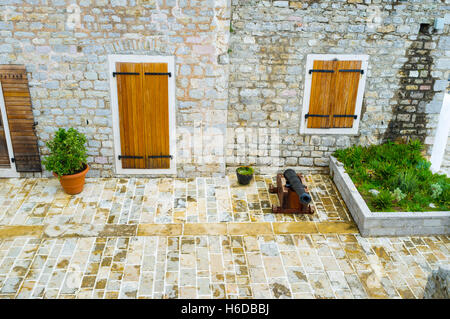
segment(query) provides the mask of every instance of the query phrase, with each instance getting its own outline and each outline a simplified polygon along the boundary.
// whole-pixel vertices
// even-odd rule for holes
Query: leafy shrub
[[[376,196],[374,198],[372,202],[375,208],[380,209],[388,209],[392,206],[393,198],[390,191],[385,189],[386,190],[381,190],[380,193]]]
[[[411,140],[408,144],[409,149],[414,152],[421,152],[423,149],[424,148],[422,142],[421,144],[420,140],[416,139],[417,140]]]
[[[433,209],[440,210],[450,210],[450,179],[445,175],[433,174],[430,169],[431,164],[423,157],[422,152],[424,148],[421,142],[417,140],[412,140],[407,143],[400,143],[388,142],[380,145],[362,146],[353,146],[349,148],[338,150],[333,154],[342,163],[358,189],[370,206],[374,207],[378,210],[383,209],[388,210],[394,200],[396,204],[392,209],[404,211],[421,211]],[[387,207],[388,197],[386,192],[374,197],[370,189],[382,189],[390,192],[392,202]],[[430,203],[434,204],[435,208],[429,207]]]
[[[439,198],[443,191],[441,185],[439,183],[435,183],[430,185],[431,189],[432,192],[431,197],[435,199]]]
[[[389,163],[381,163],[378,168],[375,174],[379,179],[387,179],[397,174],[398,170],[395,164],[391,163],[387,162]]]
[[[450,187],[447,187],[447,188],[443,190],[442,194],[439,196],[438,201],[443,209],[444,210],[448,210],[448,209],[450,206]]]
[[[406,193],[411,193],[417,190],[419,184],[416,175],[413,171],[407,171],[399,172],[396,176],[396,180],[395,182],[397,187],[401,190]]]
[[[54,138],[46,143],[47,146],[50,150],[50,155],[46,157],[43,161],[46,169],[53,172],[59,176],[76,174],[81,171],[86,167],[87,151],[85,146],[86,138],[84,134],[80,133],[74,128],[69,128],[67,131],[61,127],[55,134]]]
[[[392,194],[394,199],[398,202],[399,202],[405,198],[406,197],[406,193],[405,195],[399,188],[396,188]]]

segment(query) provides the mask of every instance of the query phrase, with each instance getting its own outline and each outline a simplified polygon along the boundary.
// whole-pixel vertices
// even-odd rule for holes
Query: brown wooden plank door
[[[8,121],[9,128],[14,156],[15,165],[18,172],[42,172],[39,150],[37,142],[37,137],[35,133],[35,123],[31,105],[31,99],[28,84],[27,74],[25,66],[21,65],[0,65],[0,78]]]
[[[146,168],[146,149],[144,137],[144,116],[142,90],[143,72],[141,63],[116,63],[116,72],[121,74],[116,74],[117,82],[118,105],[119,113],[120,140],[121,150],[121,157],[122,168],[133,169],[142,169]]]
[[[318,72],[313,72],[312,75],[309,109],[308,114],[315,115],[330,115],[330,109],[332,106],[332,102],[334,99],[334,73]],[[329,128],[329,117],[316,117],[312,116],[307,118],[307,128]],[[334,61],[327,61],[315,60],[313,64],[313,70],[330,70],[334,71],[335,68]]]
[[[144,97],[145,125],[145,135],[147,155],[147,167],[151,169],[166,169],[170,168],[170,158],[151,158],[151,156],[166,156],[170,155],[169,138],[169,106],[168,83],[168,76],[164,74],[168,72],[168,63],[143,63],[144,75],[143,87]],[[148,74],[150,73],[163,73],[161,74]]]
[[[354,115],[356,103],[358,88],[361,75],[360,71],[361,67],[361,61],[336,61],[335,66],[335,93],[333,98],[333,102],[330,113],[331,127],[340,128],[351,128],[353,125],[354,117],[335,117],[335,115]],[[346,70],[353,70],[350,72],[346,72]]]

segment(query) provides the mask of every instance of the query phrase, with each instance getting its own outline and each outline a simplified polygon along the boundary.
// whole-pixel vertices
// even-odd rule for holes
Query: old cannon
[[[315,211],[310,207],[311,197],[305,184],[305,180],[302,174],[297,174],[293,169],[288,169],[282,174],[277,174],[277,187],[270,186],[269,193],[276,193],[280,202],[280,206],[273,206],[272,209],[273,213],[288,213],[311,214]]]

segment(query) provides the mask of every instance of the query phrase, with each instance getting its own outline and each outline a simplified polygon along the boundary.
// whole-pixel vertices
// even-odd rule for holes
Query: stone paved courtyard
[[[0,181],[0,298],[422,298],[427,277],[438,264],[449,264],[449,236],[422,237],[362,238],[329,175],[307,175],[306,179],[313,198],[314,215],[273,215],[270,208],[278,199],[267,190],[274,177],[258,176],[248,187],[238,186],[234,174],[224,178],[169,179],[88,179],[83,194],[70,196],[63,193],[56,179],[5,179]]]

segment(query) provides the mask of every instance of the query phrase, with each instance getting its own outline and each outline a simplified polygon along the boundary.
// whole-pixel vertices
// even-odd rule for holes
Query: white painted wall
[[[448,138],[450,130],[450,94],[446,93],[444,97],[443,103],[440,114],[439,121],[434,140],[431,157],[431,169],[434,173],[438,172],[441,168],[447,146]]]
[[[0,169],[0,178],[7,177],[5,178],[19,177],[20,175],[16,170],[15,163],[11,161],[11,159],[13,156],[13,151],[11,139],[9,129],[9,127],[7,115],[6,108],[3,96],[3,92],[1,82],[0,85],[0,113],[3,121],[3,125],[4,127],[7,146],[8,151],[10,159],[10,164],[10,168],[4,168]]]

